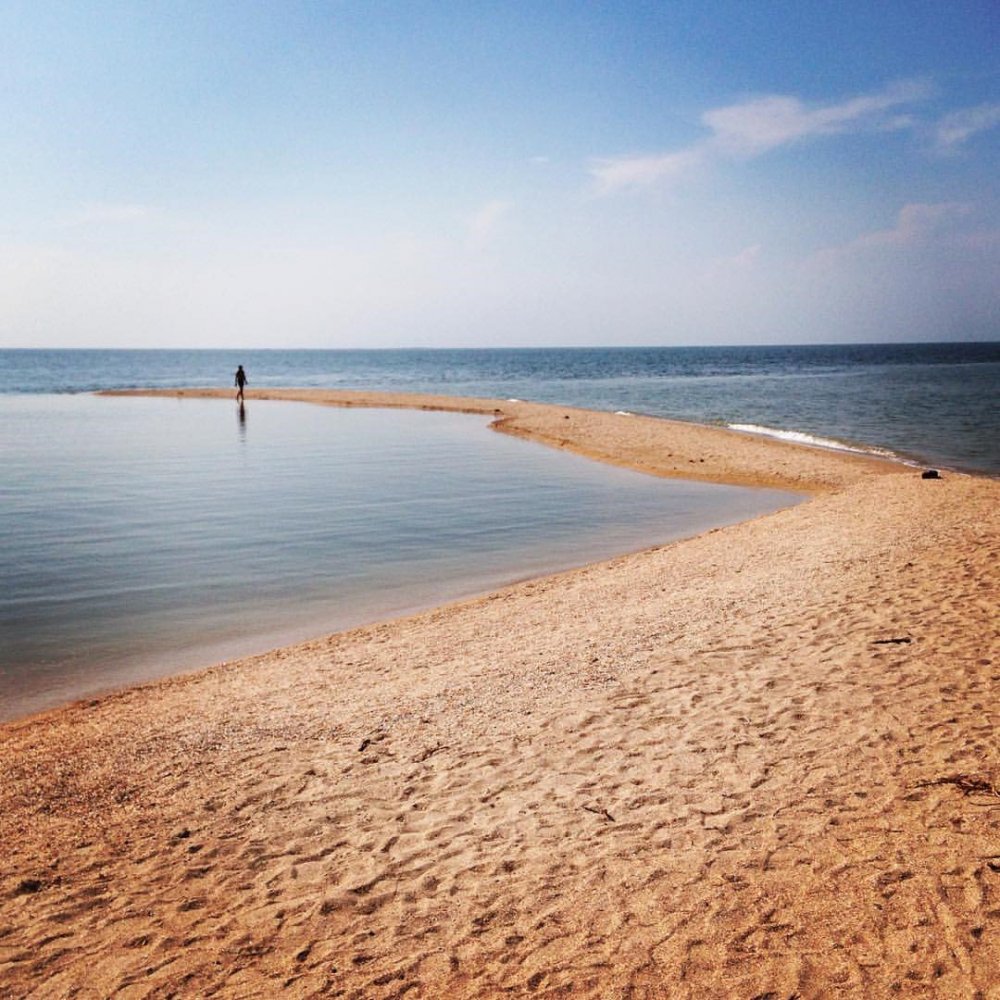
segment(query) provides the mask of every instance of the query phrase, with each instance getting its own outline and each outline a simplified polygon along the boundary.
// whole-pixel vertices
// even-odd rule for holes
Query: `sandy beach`
[[[105,696],[0,727],[0,997],[450,997],[551,996],[720,998],[931,997],[1000,998],[1000,743],[997,732],[1000,481],[945,472],[935,481],[906,466],[678,422],[511,401],[310,390],[248,391],[248,406],[268,397],[338,406],[394,406],[488,414],[497,430],[658,475],[797,490],[810,498],[781,512],[683,541],[515,586],[405,619],[374,625]],[[230,390],[155,393],[231,397]]]

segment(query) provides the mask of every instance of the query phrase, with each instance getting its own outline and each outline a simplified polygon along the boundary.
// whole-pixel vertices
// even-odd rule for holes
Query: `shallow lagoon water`
[[[923,463],[1000,475],[1000,342],[976,343],[700,347],[383,350],[0,350],[0,394],[74,392],[133,387],[201,387],[231,385],[236,364],[244,364],[254,388],[289,386],[422,392],[532,400],[609,411],[624,410],[704,423],[749,425],[838,441],[849,446],[877,447]]]
[[[332,408],[250,400],[242,416],[230,400],[111,398],[69,395],[0,396],[0,717],[9,718],[88,694],[432,606],[534,575],[600,560],[757,515],[795,502],[794,494],[657,479],[488,431],[485,418],[453,414]]]

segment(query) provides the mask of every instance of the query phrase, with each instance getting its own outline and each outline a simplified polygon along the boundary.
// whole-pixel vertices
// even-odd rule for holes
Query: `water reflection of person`
[[[244,395],[244,387],[248,381],[242,365],[240,363],[235,374],[235,383],[237,390],[236,399],[242,402]]]
[[[243,400],[240,397],[238,404],[238,426],[240,438],[241,440],[245,440],[246,434],[246,412]]]

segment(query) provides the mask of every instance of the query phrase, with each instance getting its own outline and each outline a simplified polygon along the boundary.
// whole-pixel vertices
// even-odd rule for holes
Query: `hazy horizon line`
[[[746,348],[797,348],[818,349],[834,347],[861,347],[950,346],[959,344],[1000,346],[1000,336],[991,339],[963,338],[935,340],[849,341],[832,341],[803,343],[775,342],[748,343],[616,344],[478,345],[442,345],[429,346],[412,345],[360,347],[313,347],[301,346],[279,347],[234,347],[226,346],[172,347],[74,346],[0,346],[0,352],[24,351],[47,352],[79,352],[90,351],[155,353],[176,351],[191,352],[346,352],[509,351],[556,351],[563,350],[588,351],[669,350],[713,349],[726,350]]]

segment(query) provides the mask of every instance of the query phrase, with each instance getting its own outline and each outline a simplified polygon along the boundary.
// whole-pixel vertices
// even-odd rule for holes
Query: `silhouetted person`
[[[235,374],[235,383],[237,390],[236,399],[242,402],[244,395],[244,387],[248,381],[242,365],[239,365]]]

